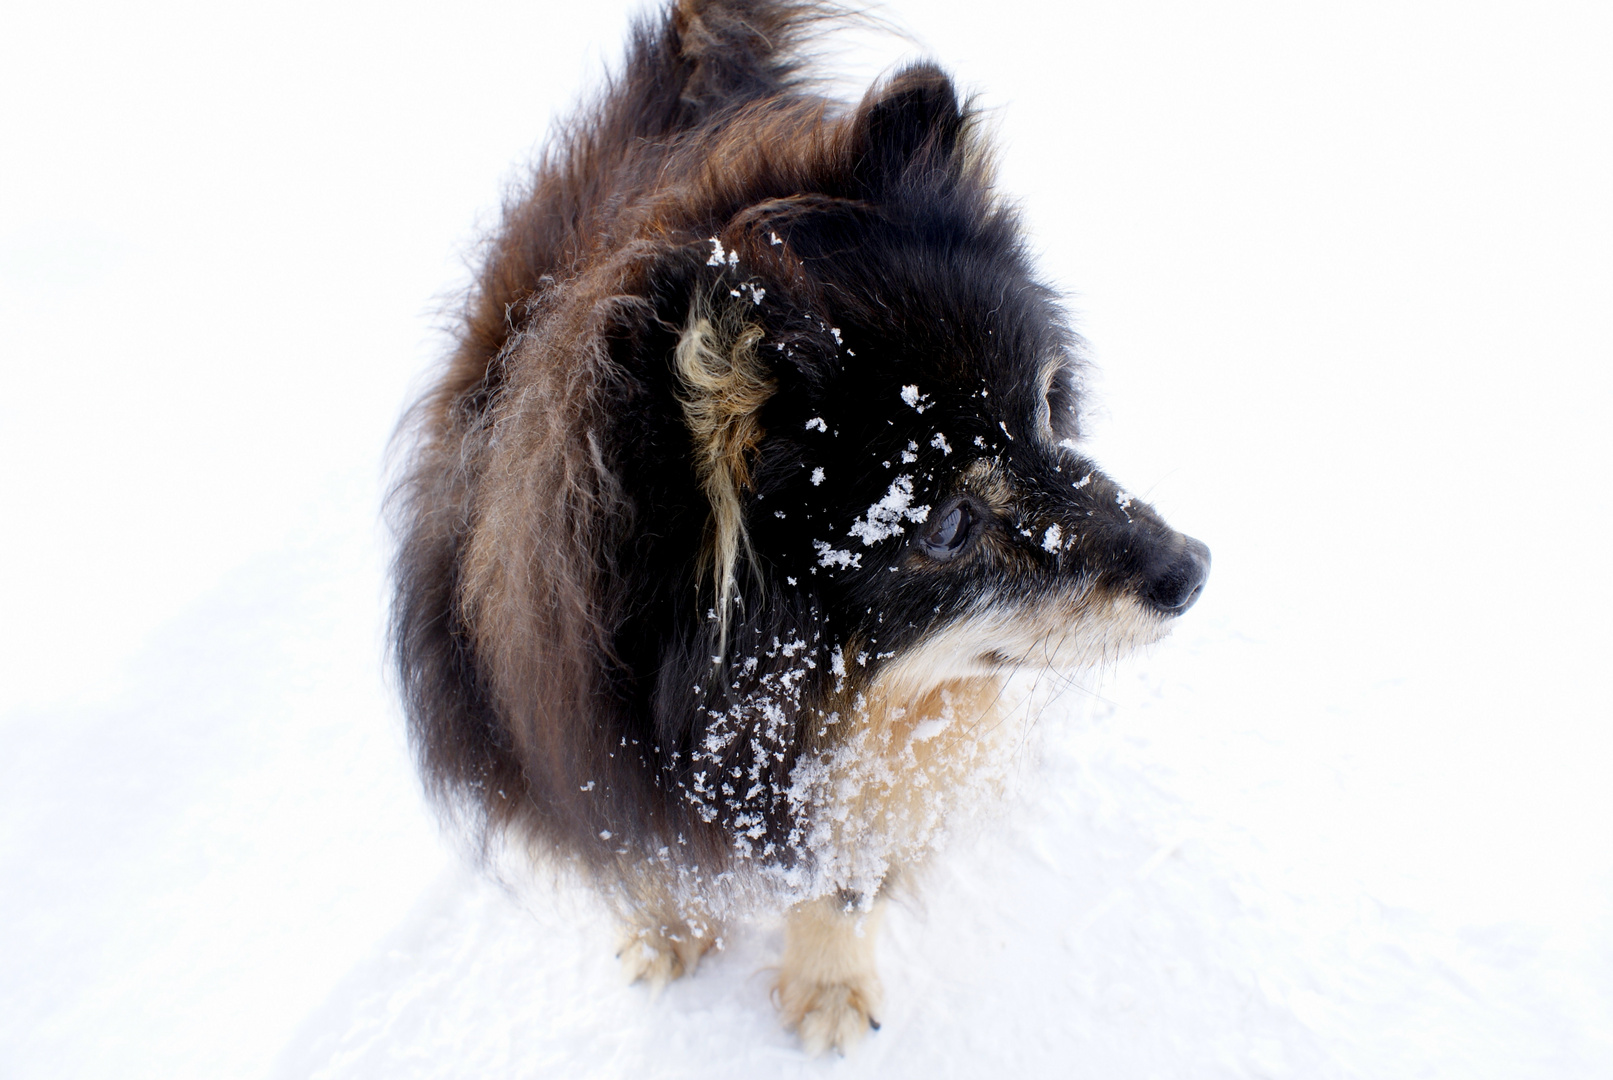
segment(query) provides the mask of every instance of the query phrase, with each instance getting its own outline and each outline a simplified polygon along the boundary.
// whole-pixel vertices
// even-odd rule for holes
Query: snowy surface
[[[885,1025],[853,1058],[806,1061],[774,1020],[766,989],[779,927],[759,924],[659,999],[618,982],[608,927],[586,898],[534,882],[509,892],[467,871],[421,805],[381,660],[384,542],[377,524],[382,447],[410,383],[441,348],[433,313],[514,165],[620,43],[623,9],[580,5],[39,6],[11,14],[0,47],[0,365],[0,495],[7,509],[0,597],[0,1077],[1052,1076],[1569,1078],[1613,1076],[1613,708],[1608,680],[1613,372],[1613,83],[1606,5],[1020,5],[983,24],[977,5],[937,0],[887,10],[983,96],[1050,278],[1068,290],[1097,365],[1092,451],[1122,482],[1215,552],[1206,596],[1165,643],[1063,697],[1026,741],[1015,797],[998,816],[960,834],[885,921]],[[847,70],[862,78],[909,47],[868,41]]]

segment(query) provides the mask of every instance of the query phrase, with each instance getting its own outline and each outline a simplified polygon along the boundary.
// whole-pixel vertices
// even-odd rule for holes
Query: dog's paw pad
[[[814,1056],[834,1049],[843,1054],[856,1046],[870,1030],[879,1030],[879,1022],[872,1016],[878,1000],[878,985],[835,983],[792,984],[782,981],[779,987],[780,1006],[786,1022],[795,1029],[805,1049]]]

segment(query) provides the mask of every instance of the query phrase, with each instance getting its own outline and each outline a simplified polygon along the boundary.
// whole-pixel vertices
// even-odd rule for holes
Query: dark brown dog
[[[629,922],[624,954],[632,974],[658,981],[687,972],[720,937],[721,920],[760,903],[791,907],[778,1001],[811,1048],[846,1047],[868,1029],[879,1001],[871,933],[882,883],[924,852],[952,806],[991,774],[993,713],[1005,679],[1021,668],[1090,666],[1161,636],[1203,587],[1209,553],[1124,492],[1076,451],[1078,347],[1052,294],[1033,277],[1013,214],[993,196],[986,150],[946,75],[928,64],[905,69],[849,108],[804,90],[795,57],[804,31],[831,17],[823,6],[779,0],[686,0],[634,32],[625,66],[600,99],[554,137],[527,190],[510,204],[464,314],[461,342],[440,380],[411,416],[412,454],[393,503],[402,539],[396,567],[395,638],[412,733],[432,793],[486,836],[511,835],[587,875]]]

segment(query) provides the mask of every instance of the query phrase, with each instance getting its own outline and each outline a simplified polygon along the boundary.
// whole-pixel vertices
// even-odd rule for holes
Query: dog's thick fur
[[[511,836],[589,876],[630,922],[623,955],[631,973],[658,981],[688,971],[718,937],[722,918],[753,902],[795,904],[777,999],[811,1046],[847,1046],[866,1030],[879,1002],[870,944],[881,882],[924,851],[956,798],[983,772],[1001,680],[1018,667],[1092,665],[1161,635],[1202,584],[1208,552],[1170,529],[1077,452],[1078,347],[1052,294],[1033,277],[1014,216],[995,196],[977,125],[940,69],[909,66],[848,108],[810,92],[798,71],[802,35],[834,14],[822,5],[788,0],[684,0],[633,32],[626,63],[595,104],[560,131],[505,217],[465,308],[457,351],[406,427],[412,450],[392,504],[400,532],[393,629],[412,736],[431,792],[482,836]]]

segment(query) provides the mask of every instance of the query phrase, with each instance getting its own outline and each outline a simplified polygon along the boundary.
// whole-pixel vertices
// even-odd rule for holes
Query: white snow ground
[[[1613,1076],[1613,791],[1607,613],[1613,269],[1613,39],[1606,5],[1028,5],[994,12],[938,0],[888,8],[995,110],[1006,189],[1021,198],[1050,278],[1070,290],[1098,366],[1094,451],[1114,473],[1216,553],[1209,591],[1171,639],[1043,715],[1010,810],[962,835],[886,921],[884,1026],[853,1058],[806,1061],[772,1019],[766,975],[778,928],[760,925],[660,999],[617,983],[608,931],[582,898],[533,886],[515,898],[465,871],[421,807],[380,660],[384,545],[376,523],[381,448],[411,379],[437,351],[432,300],[464,275],[455,259],[546,122],[619,47],[623,10],[554,5],[41,6],[9,13],[0,51],[0,364],[0,536],[0,1077],[1050,1076],[1571,1078]],[[852,75],[886,65],[901,46],[863,42]]]

